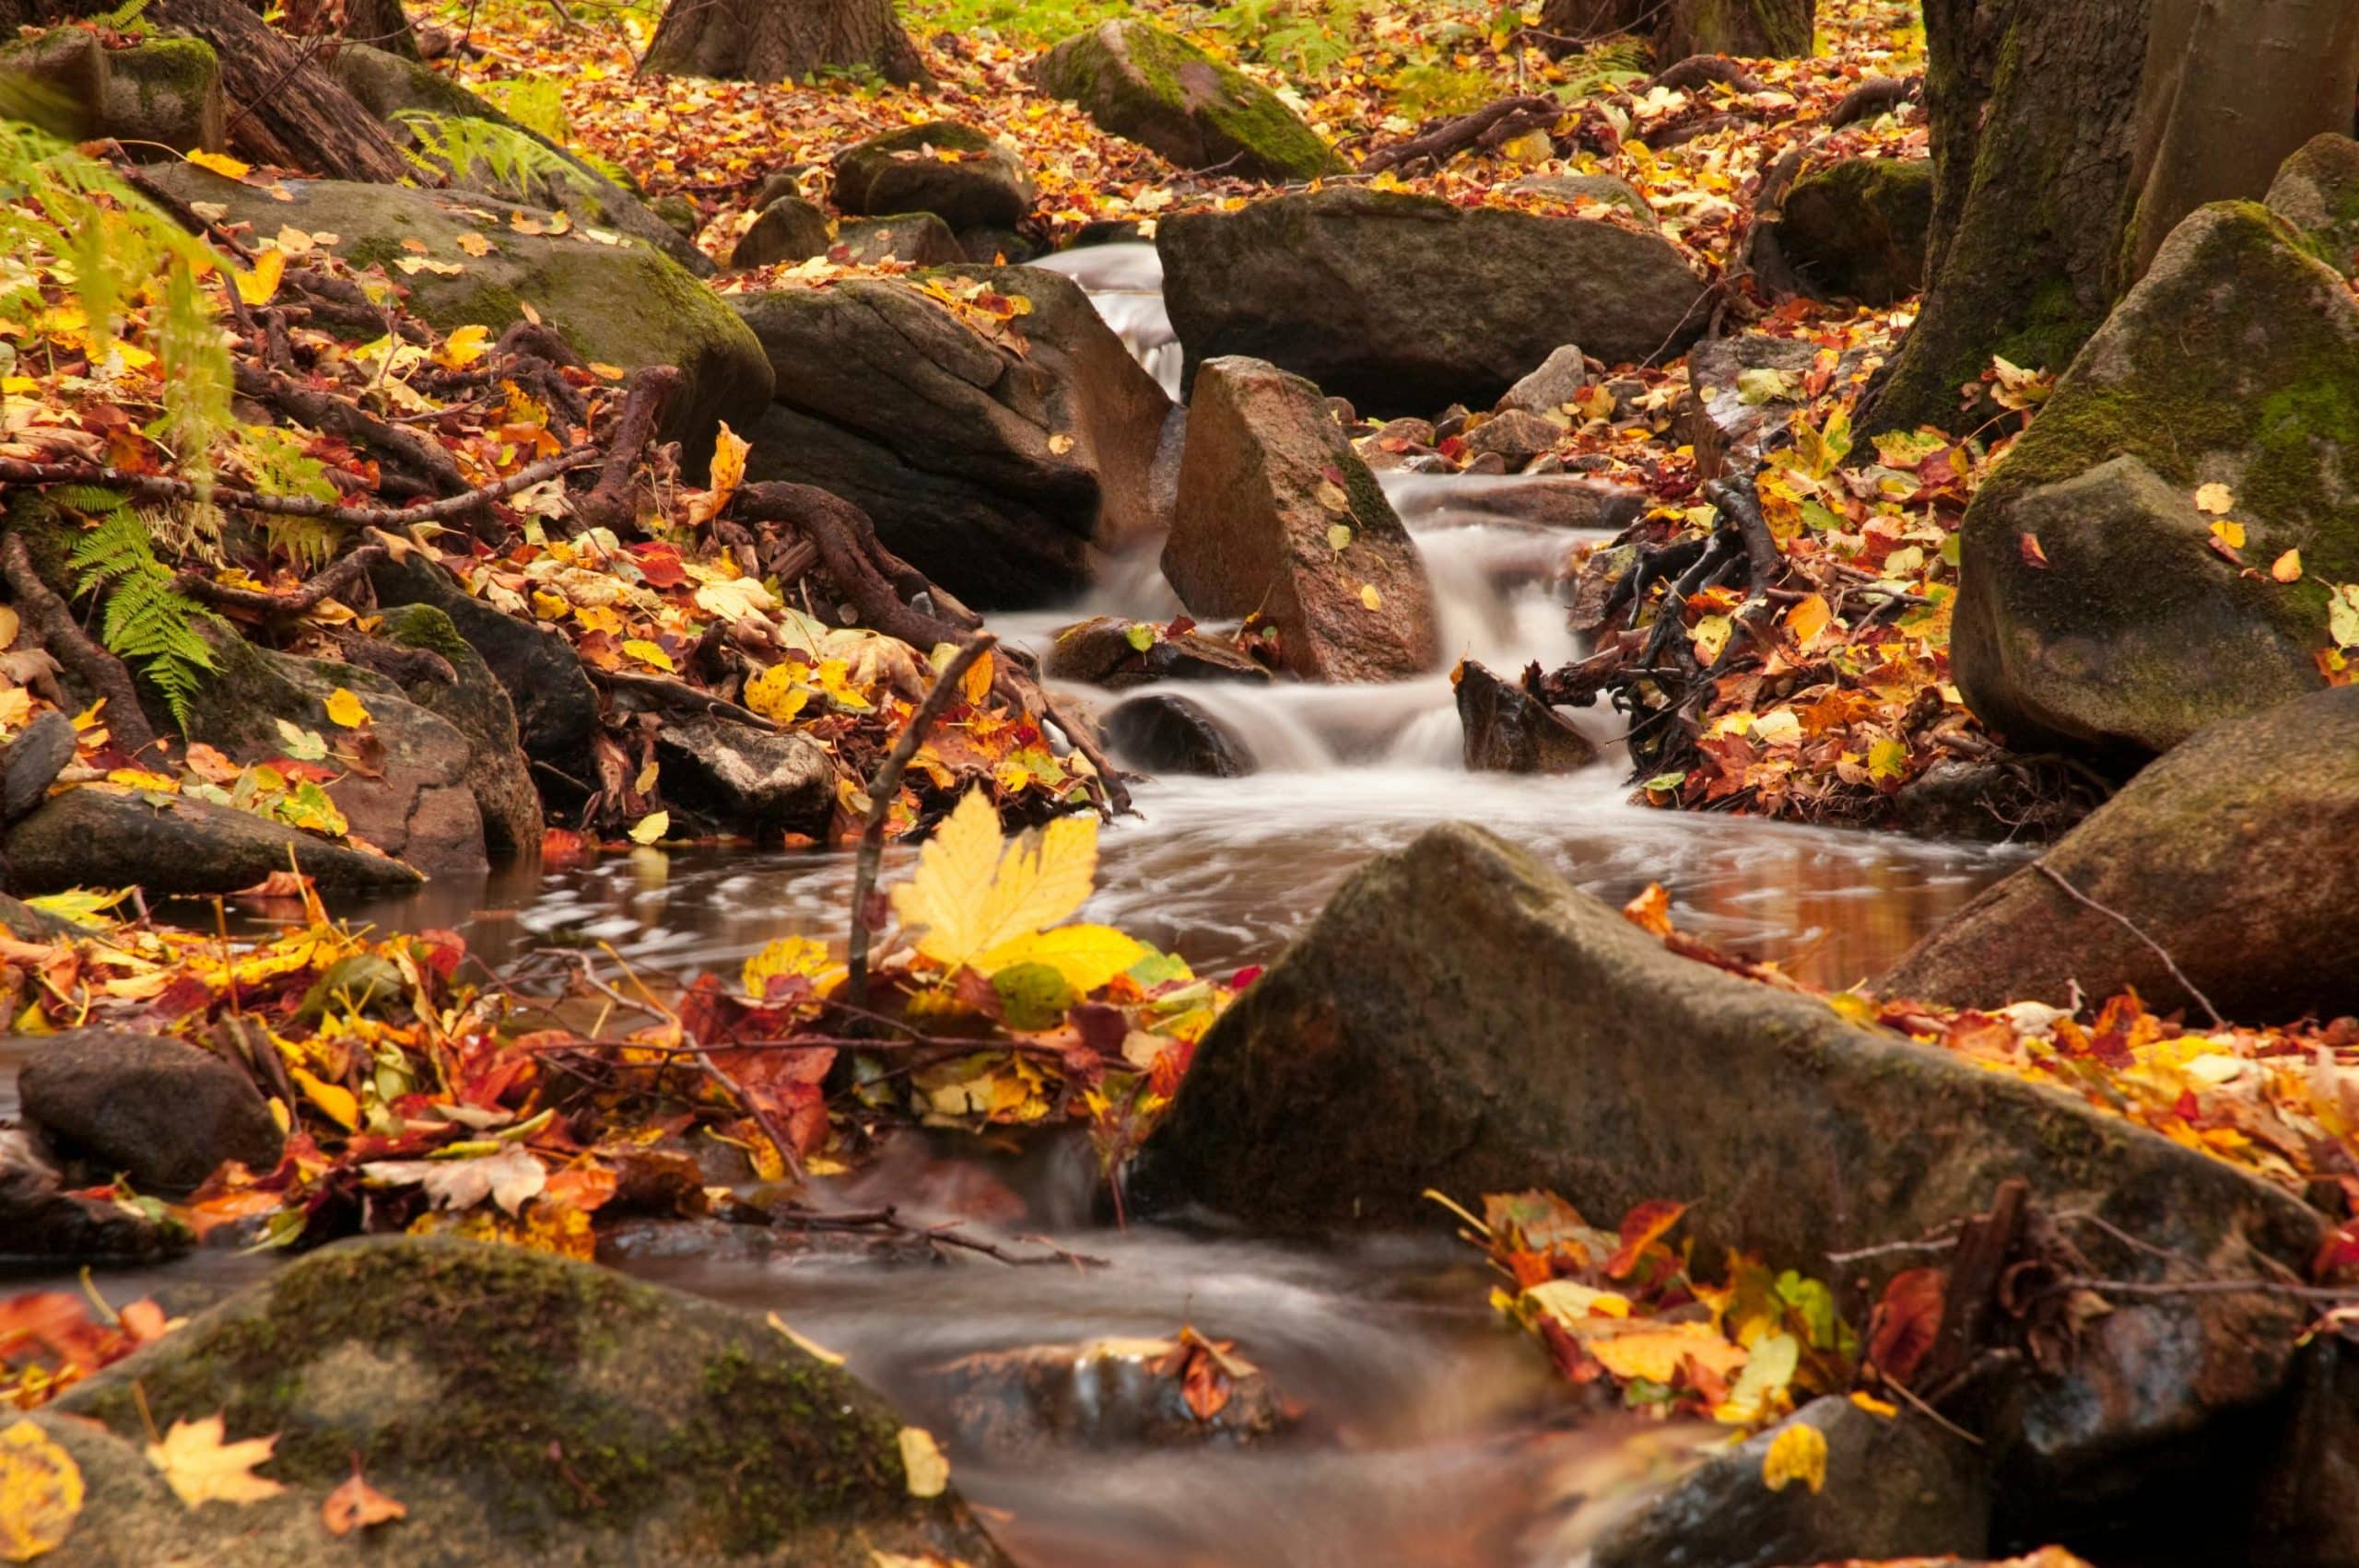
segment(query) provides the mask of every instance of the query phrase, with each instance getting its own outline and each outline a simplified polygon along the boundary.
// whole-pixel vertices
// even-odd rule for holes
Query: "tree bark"
[[[1655,16],[1668,5],[1668,0],[1544,0],[1538,20],[1539,29],[1555,39],[1587,43],[1621,34],[1648,31]],[[1574,48],[1574,42],[1552,44],[1552,48]]]
[[[418,176],[388,131],[336,82],[316,60],[312,46],[287,39],[237,0],[154,0],[144,18],[161,29],[202,38],[215,47],[229,111],[230,147],[250,159],[339,180],[393,182]]]
[[[401,0],[344,0],[344,20],[341,33],[344,42],[363,44],[415,61],[422,58],[418,41]]]
[[[931,76],[895,14],[891,0],[670,0],[640,67],[643,72],[769,82],[806,77],[821,67],[873,67],[891,81],[903,84],[930,82]]]
[[[1816,0],[1665,0],[1658,11],[1653,34],[1658,64],[1668,64],[1697,54],[1719,54],[1748,57],[1802,58],[1813,51]]]

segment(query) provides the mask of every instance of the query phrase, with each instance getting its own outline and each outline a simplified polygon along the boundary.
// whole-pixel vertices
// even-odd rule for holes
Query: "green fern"
[[[189,704],[208,674],[217,669],[211,649],[198,628],[215,618],[204,607],[175,590],[173,573],[157,557],[151,537],[151,521],[131,509],[111,490],[66,486],[50,493],[56,504],[97,518],[96,524],[77,544],[68,560],[76,574],[76,593],[106,592],[100,638],[111,653],[135,663],[163,697],[176,723],[186,729]]]
[[[511,120],[532,132],[559,145],[569,139],[569,128],[563,99],[563,84],[554,76],[528,74],[482,85],[486,96]]]
[[[570,160],[522,131],[491,121],[438,114],[424,111],[401,111],[394,117],[410,131],[418,146],[409,157],[423,171],[447,175],[486,193],[525,204],[580,209],[593,221],[601,216],[600,183]]]
[[[103,31],[126,32],[139,23],[149,0],[124,0],[123,4],[110,11],[87,18],[91,25]]]

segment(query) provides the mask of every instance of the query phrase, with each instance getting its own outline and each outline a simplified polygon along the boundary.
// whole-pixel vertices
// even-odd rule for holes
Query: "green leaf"
[[[1004,967],[992,976],[991,983],[1003,1006],[1004,1020],[1010,1027],[1023,1031],[1038,1031],[1054,1027],[1077,998],[1064,976],[1053,965],[1043,963],[1024,963]]]
[[[285,754],[291,761],[316,762],[324,760],[328,754],[327,743],[319,732],[302,728],[281,717],[274,720],[286,748]]]
[[[1126,627],[1124,635],[1126,642],[1135,650],[1144,653],[1152,648],[1156,639],[1156,628],[1150,624],[1133,622]]]

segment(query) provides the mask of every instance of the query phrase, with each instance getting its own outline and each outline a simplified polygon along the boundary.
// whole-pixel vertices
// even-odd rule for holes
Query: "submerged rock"
[[[1061,629],[1042,662],[1043,673],[1051,678],[1120,690],[1162,681],[1239,680],[1267,684],[1272,673],[1229,642],[1192,629],[1171,637],[1164,626],[1101,615]]]
[[[1209,1417],[1199,1416],[1188,1404],[1178,1372],[1163,1364],[1178,1347],[1168,1341],[1107,1340],[1079,1345],[1047,1345],[971,1354],[924,1371],[923,1379],[949,1407],[952,1435],[960,1450],[999,1457],[1060,1445],[1102,1450],[1110,1447],[1241,1446],[1279,1434],[1293,1422],[1266,1375],[1249,1367],[1226,1382],[1225,1402]]]
[[[2166,240],[2149,272],[2083,350],[2035,421],[1977,496],[1964,520],[1952,656],[1956,681],[1974,712],[2020,751],[2052,745],[2132,765],[2219,720],[2261,710],[2322,686],[2318,656],[2329,648],[2330,585],[2359,579],[2359,305],[2340,275],[2305,252],[2283,223],[2257,204],[2217,204],[2195,212]],[[2200,487],[2224,486],[2245,537],[2238,562],[2209,548],[2214,517],[2195,504]],[[2296,549],[2304,577],[2289,584],[2272,579],[2271,565]]]
[[[655,732],[666,797],[723,829],[758,833],[792,832],[816,836],[825,830],[835,803],[833,766],[824,748],[806,735],[772,733],[719,717],[668,718]]]
[[[2359,275],[2359,140],[2329,133],[2313,139],[2283,165],[2266,197],[2266,206],[2299,232],[2306,248],[2347,277]]]
[[[65,1031],[40,1041],[20,1070],[18,1087],[25,1115],[48,1139],[55,1153],[90,1166],[93,1186],[125,1175],[140,1191],[179,1195],[194,1189],[226,1161],[236,1160],[259,1172],[276,1165],[284,1137],[246,1071],[219,1055],[179,1040],[117,1029],[89,1028]]]
[[[1486,408],[1560,345],[1574,342],[1606,363],[1639,362],[1679,352],[1704,332],[1703,286],[1668,240],[1602,219],[1543,216],[1504,208],[1464,209],[1424,195],[1341,188],[1262,200],[1234,213],[1188,212],[1167,217],[1157,229],[1169,317],[1186,353],[1188,378],[1212,357],[1244,355],[1269,360],[1373,413],[1426,415],[1454,401]]]
[[[1170,403],[1069,279],[1034,268],[953,270],[1031,302],[1032,313],[1016,319],[1027,353],[988,341],[914,287],[886,279],[842,280],[824,289],[789,288],[733,298],[775,366],[778,398],[755,433],[749,477],[815,484],[861,506],[874,519],[881,542],[967,603],[992,609],[1055,602],[1083,587],[1097,552],[1118,552],[1160,529],[1148,479]]]
[[[1179,695],[1156,692],[1138,695],[1115,705],[1104,717],[1105,735],[1125,760],[1149,773],[1174,773],[1229,778],[1256,772],[1256,762],[1250,751],[1201,706]]]
[[[383,615],[381,634],[399,644],[433,653],[447,664],[456,678],[449,683],[429,679],[406,681],[402,689],[411,701],[452,725],[466,737],[469,755],[464,779],[477,803],[487,849],[497,859],[534,852],[541,842],[545,824],[540,798],[521,744],[518,720],[511,697],[480,654],[460,636],[448,614],[431,605],[417,603],[393,608]]]
[[[833,242],[832,228],[822,208],[796,194],[780,195],[762,207],[754,224],[738,240],[730,256],[730,266],[742,269],[804,260],[826,252]]]
[[[2047,1211],[2093,1211],[2139,1246],[2075,1232],[2100,1276],[2136,1281],[2198,1269],[2227,1280],[2251,1278],[2254,1250],[2299,1270],[2314,1256],[2325,1222],[2293,1195],[2062,1092],[1994,1073],[1940,1049],[1847,1023],[1825,1003],[1684,959],[1488,832],[1450,825],[1356,872],[1306,933],[1208,1032],[1168,1116],[1149,1140],[1139,1175],[1143,1200],[1203,1202],[1261,1225],[1288,1229],[1430,1223],[1429,1188],[1466,1200],[1488,1192],[1549,1188],[1590,1214],[1615,1214],[1664,1193],[1686,1199],[1700,1258],[1734,1246],[1760,1252],[1772,1266],[1824,1270],[1827,1254],[1907,1241],[1987,1207],[2001,1181],[2020,1176]],[[2304,1314],[2285,1299],[2224,1291],[2165,1301],[2123,1295],[2087,1330],[2069,1370],[2018,1386],[2005,1460],[2023,1483],[2100,1491],[2136,1479],[2144,1456],[2282,1386]],[[1847,1271],[1861,1316],[1893,1260]]]
[[[1190,408],[1175,517],[1162,556],[1165,575],[1191,613],[1234,618],[1258,614],[1278,633],[1280,664],[1302,678],[1325,681],[1385,681],[1426,673],[1437,660],[1435,611],[1422,560],[1380,488],[1310,383],[1258,360],[1227,357],[1205,365]]]
[[[1919,292],[1925,286],[1928,237],[1933,210],[1933,170],[1930,159],[1850,158],[1802,178],[1786,197],[1777,231],[1785,254],[1819,298],[1853,299],[1871,306],[1887,306]]]
[[[1119,18],[1059,43],[1039,63],[1038,78],[1047,92],[1076,102],[1104,130],[1147,146],[1182,171],[1214,169],[1248,179],[1305,181],[1346,171],[1343,159],[1270,90],[1171,32],[1139,18]]]
[[[955,230],[976,227],[1013,227],[1028,212],[1037,192],[1017,156],[983,132],[951,122],[938,121],[903,128],[856,143],[835,158],[834,205],[852,216],[932,213]]]
[[[979,1568],[1008,1562],[954,1492],[914,1497],[896,1416],[874,1394],[749,1315],[542,1253],[450,1240],[392,1237],[340,1243],[293,1261],[124,1362],[86,1380],[31,1419],[77,1460],[88,1493],[56,1562],[106,1565],[229,1560],[256,1568],[319,1562],[336,1548],[322,1524],[322,1501],[356,1470],[407,1509],[406,1518],[371,1530],[366,1555],[391,1565],[506,1562],[711,1562],[868,1568],[881,1561],[964,1561]],[[287,1490],[238,1508],[185,1506],[142,1454],[151,1428],[220,1415],[230,1439],[276,1435],[262,1472]]]
[[[1597,748],[1577,727],[1519,685],[1504,680],[1479,663],[1467,660],[1452,672],[1456,704],[1463,732],[1464,765],[1471,771],[1499,771],[1522,774],[1562,774],[1579,771],[1597,760]]]
[[[2132,989],[2156,1011],[2201,1010],[2170,964],[2228,1017],[2243,1023],[2359,1013],[2359,972],[2343,960],[2342,926],[2359,901],[2359,866],[2350,848],[2359,838],[2359,687],[2340,687],[2207,729],[2153,764],[2032,865],[2000,881],[1920,942],[1876,984],[1882,994],[1985,1008],[2029,999],[2065,1005],[2075,984],[2093,1001]],[[2057,876],[2103,909],[2091,908],[2056,884]]]
[[[249,813],[185,796],[149,796],[84,786],[57,793],[7,831],[4,856],[9,887],[24,895],[60,892],[78,886],[140,886],[149,896],[238,893],[293,865],[329,894],[408,891],[425,880],[417,871],[398,860],[335,845]]]

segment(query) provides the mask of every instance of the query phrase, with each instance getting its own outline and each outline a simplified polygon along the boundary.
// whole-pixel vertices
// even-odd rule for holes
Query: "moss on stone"
[[[1050,90],[1081,104],[1103,128],[1152,148],[1183,168],[1227,164],[1249,177],[1303,180],[1341,172],[1346,168],[1340,157],[1270,90],[1179,36],[1141,19],[1116,20],[1062,43],[1042,61],[1041,80]]]

